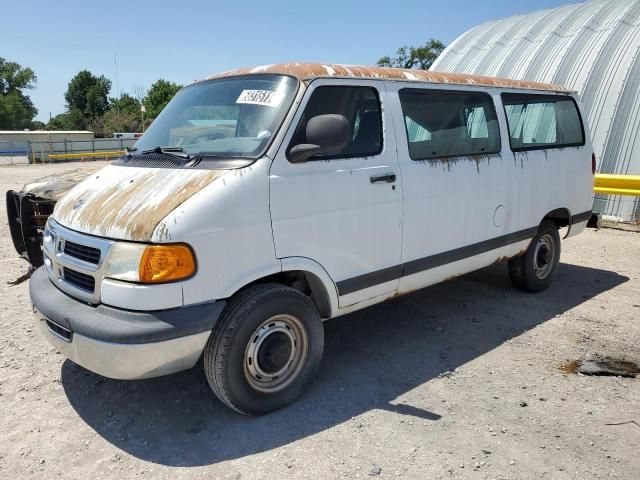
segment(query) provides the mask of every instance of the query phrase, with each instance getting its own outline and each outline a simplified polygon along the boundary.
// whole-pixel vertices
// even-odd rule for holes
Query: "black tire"
[[[275,411],[295,401],[304,391],[314,377],[320,365],[324,343],[324,333],[321,319],[314,305],[308,297],[293,288],[277,284],[261,284],[247,288],[231,298],[206,345],[204,352],[204,367],[207,380],[214,393],[223,403],[242,414],[261,415]],[[285,368],[284,373],[278,373],[278,368]],[[265,371],[275,376],[262,375]]]
[[[550,220],[542,220],[537,235],[535,236],[524,254],[510,260],[508,264],[509,273],[512,283],[521,290],[529,292],[540,292],[549,287],[556,275],[561,253],[561,243],[557,225]]]

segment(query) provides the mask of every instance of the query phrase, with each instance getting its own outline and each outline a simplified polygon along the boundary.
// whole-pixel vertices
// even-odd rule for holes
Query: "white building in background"
[[[584,3],[573,4],[485,23],[470,30],[459,37],[442,53],[432,67],[434,71],[467,73],[563,84],[579,92],[590,124],[595,152],[598,158],[598,170],[603,173],[633,174],[640,175],[640,0],[595,0]],[[593,209],[605,215],[625,220],[640,219],[640,198],[597,195]]]

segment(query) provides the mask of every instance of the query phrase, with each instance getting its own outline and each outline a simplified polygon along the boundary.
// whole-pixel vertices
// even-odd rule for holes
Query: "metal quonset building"
[[[563,84],[579,92],[586,112],[598,161],[598,170],[603,173],[640,174],[640,0],[596,0],[516,16],[483,24],[468,31],[454,41],[441,55],[431,69],[437,71],[467,73]],[[608,216],[626,220],[640,219],[640,198],[596,195],[594,210]]]

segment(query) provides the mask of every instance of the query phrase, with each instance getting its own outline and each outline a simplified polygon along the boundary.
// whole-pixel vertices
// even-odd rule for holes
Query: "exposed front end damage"
[[[33,194],[9,190],[6,194],[6,202],[9,225],[12,240],[17,253],[36,267],[43,265],[43,256],[41,248],[43,232],[47,219],[53,211],[55,204],[55,200],[40,198]]]
[[[42,244],[42,235],[47,219],[51,215],[58,200],[79,183],[92,173],[94,169],[72,169],[60,174],[43,177],[25,185],[20,191],[10,190],[6,192],[6,201],[8,220],[11,235],[14,246],[19,255],[36,267],[43,265]]]

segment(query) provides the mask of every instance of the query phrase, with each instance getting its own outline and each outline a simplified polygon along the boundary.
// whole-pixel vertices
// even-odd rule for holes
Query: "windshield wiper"
[[[174,146],[166,147],[158,146],[152,149],[144,150],[140,153],[145,154],[149,154],[153,153],[169,155],[174,157],[188,160],[192,158],[189,154],[185,153],[183,148],[178,146]]]

